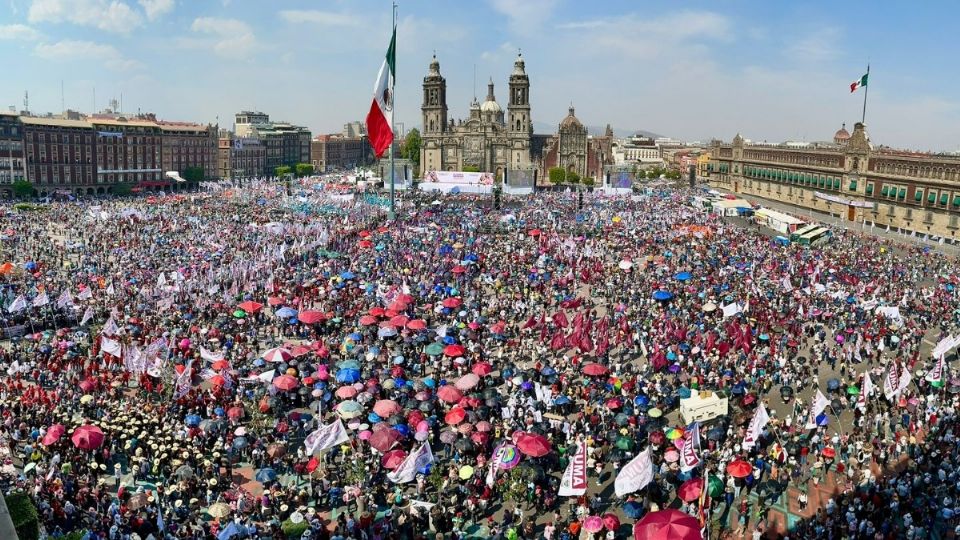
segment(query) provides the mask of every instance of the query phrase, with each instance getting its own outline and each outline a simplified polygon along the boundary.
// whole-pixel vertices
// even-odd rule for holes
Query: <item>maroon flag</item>
[[[565,328],[569,326],[568,319],[563,311],[559,311],[552,316],[552,319],[555,325],[561,328]]]

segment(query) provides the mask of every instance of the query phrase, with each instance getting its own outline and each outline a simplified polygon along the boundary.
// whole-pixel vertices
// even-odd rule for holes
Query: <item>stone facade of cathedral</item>
[[[435,56],[423,81],[421,166],[423,171],[460,171],[467,167],[475,168],[481,172],[495,173],[499,180],[506,169],[531,169],[535,164],[530,152],[533,133],[529,95],[529,81],[522,56],[518,55],[508,85],[509,94],[506,113],[495,99],[493,80],[489,82],[486,100],[481,103],[476,100],[470,105],[469,118],[459,121],[449,118],[446,97],[446,81],[440,72],[440,65]]]

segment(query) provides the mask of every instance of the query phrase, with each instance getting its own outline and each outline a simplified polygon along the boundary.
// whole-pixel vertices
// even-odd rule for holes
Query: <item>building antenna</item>
[[[476,85],[476,65],[474,62],[473,69],[473,96],[475,102],[477,100]]]
[[[64,82],[62,78],[61,80],[61,110],[63,113],[66,109],[65,108],[64,85]]]
[[[96,90],[94,85],[93,87],[93,107],[91,111],[91,115],[96,113]]]
[[[29,94],[27,90],[25,90],[24,97],[24,110],[29,113]]]

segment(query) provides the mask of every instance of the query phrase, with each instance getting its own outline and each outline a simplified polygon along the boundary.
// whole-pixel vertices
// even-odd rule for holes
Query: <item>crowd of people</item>
[[[576,196],[558,193],[506,200],[497,210],[488,196],[407,194],[392,221],[383,207],[325,183],[307,181],[290,197],[281,185],[257,182],[191,194],[110,201],[53,203],[0,216],[4,339],[0,352],[0,410],[3,414],[0,483],[5,494],[24,491],[35,504],[46,535],[93,539],[370,538],[647,538],[668,523],[673,538],[784,536],[794,538],[948,538],[960,532],[960,458],[956,445],[960,379],[950,375],[960,310],[956,261],[925,245],[902,245],[853,231],[835,230],[830,243],[814,248],[774,243],[772,232],[692,206],[693,190],[679,189],[634,196]],[[679,413],[681,400],[714,394],[728,399],[728,413],[708,421],[687,423]],[[795,508],[799,522],[777,523],[774,506]]]

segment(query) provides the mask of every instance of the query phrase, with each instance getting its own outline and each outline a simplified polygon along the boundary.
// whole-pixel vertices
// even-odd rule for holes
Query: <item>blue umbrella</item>
[[[455,337],[451,336],[444,336],[442,340],[444,344],[449,345],[458,343]]]
[[[265,468],[258,470],[255,476],[256,481],[263,483],[274,482],[277,478],[277,474],[275,470],[271,468]]]
[[[570,398],[564,395],[560,395],[562,396],[559,396],[553,400],[554,405],[565,405],[570,403],[571,402]]]
[[[760,334],[759,339],[762,341],[768,341],[770,338],[768,334],[764,333],[762,334]]]
[[[362,336],[358,333],[352,333],[348,335],[348,338],[354,341],[360,341],[362,340]]]
[[[194,414],[188,414],[184,419],[184,421],[187,426],[194,427],[198,426],[201,420],[201,416]]]
[[[351,280],[355,278],[356,276],[355,274],[349,271],[346,271],[342,273],[341,272],[340,277],[345,280]]]
[[[680,272],[673,277],[679,281],[686,281],[691,279],[693,275],[689,272]]]
[[[659,290],[654,292],[652,296],[655,300],[662,301],[667,301],[673,298],[673,293],[663,290]]]
[[[242,449],[248,446],[249,444],[246,437],[240,436],[235,438],[232,446],[236,449]]]
[[[828,380],[827,385],[828,390],[832,391],[838,389],[840,384],[839,380],[835,378],[832,378]]]
[[[816,424],[819,426],[824,426],[828,425],[829,421],[829,418],[827,414],[823,413],[822,413],[816,417]]]
[[[214,414],[218,416],[224,416],[225,413],[223,408],[222,407],[218,407],[214,409]]]
[[[295,309],[288,307],[282,307],[276,311],[275,315],[279,318],[289,318],[296,317],[298,313]]]
[[[436,381],[431,377],[427,377],[422,380],[422,382],[426,387],[431,388],[435,388],[436,386]]]
[[[634,400],[634,404],[640,407],[643,407],[649,404],[649,397],[641,394],[641,395],[636,396]]]
[[[549,366],[545,366],[541,371],[541,374],[545,376],[551,376],[555,374],[557,374],[556,373],[555,369]]]
[[[336,374],[336,381],[342,383],[347,383],[351,384],[357,382],[360,378],[360,372],[358,369],[348,368],[344,368],[339,370]]]
[[[374,423],[378,423],[382,421],[382,418],[377,414],[378,413],[373,412],[369,413],[367,418],[369,422]]]
[[[30,261],[26,263],[25,262],[24,268],[29,271],[33,271],[37,269],[37,265],[34,261]]]

